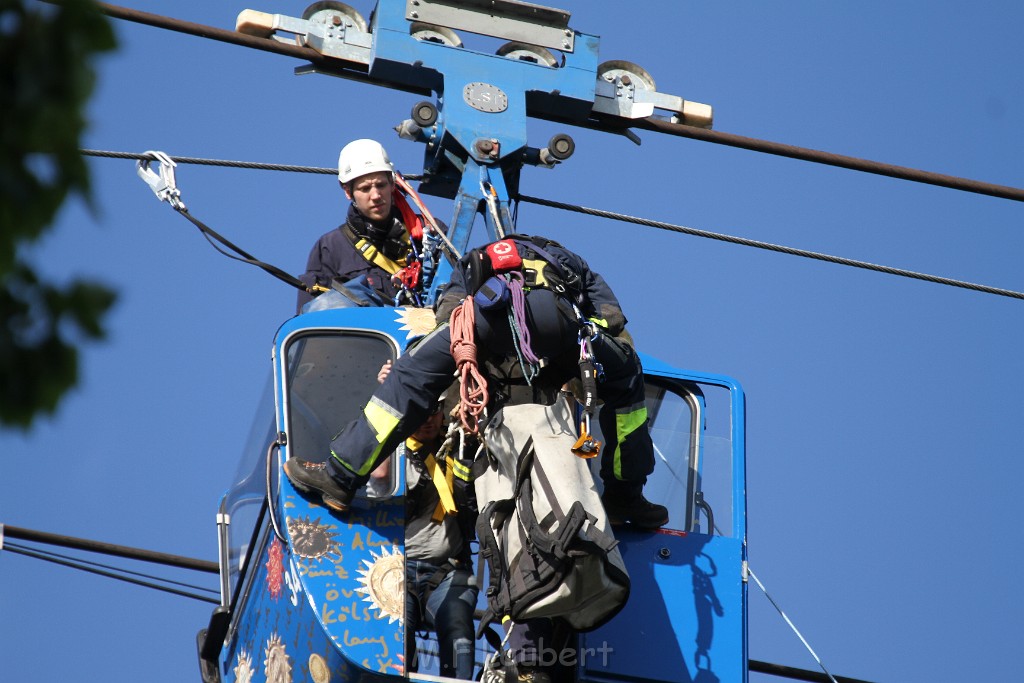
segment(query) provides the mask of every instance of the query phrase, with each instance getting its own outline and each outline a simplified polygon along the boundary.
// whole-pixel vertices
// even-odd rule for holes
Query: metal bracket
[[[284,43],[294,43],[312,48],[323,55],[369,65],[373,38],[362,26],[359,15],[351,16],[342,12],[331,12],[324,10],[313,14],[311,18],[298,18],[246,9],[239,14],[236,23],[236,30],[245,34],[268,38]],[[278,35],[280,33],[291,34],[291,37]]]
[[[137,161],[137,173],[141,179],[147,183],[160,201],[166,201],[175,209],[183,212],[186,208],[180,197],[180,191],[176,186],[174,171],[176,164],[168,155],[160,151],[148,151],[144,154],[151,156],[153,159],[141,159]],[[159,175],[150,170],[149,166],[155,160],[159,165]]]
[[[571,14],[567,11],[515,0],[406,0],[406,19],[489,36],[570,52],[575,48],[575,34],[568,26]]]

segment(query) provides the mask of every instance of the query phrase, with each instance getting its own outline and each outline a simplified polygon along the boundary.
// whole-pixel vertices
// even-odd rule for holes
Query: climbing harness
[[[167,201],[173,209],[195,225],[216,250],[227,257],[256,266],[293,287],[311,293],[316,290],[309,288],[297,278],[274,266],[258,259],[234,244],[191,215],[181,197],[180,191],[176,184],[174,170],[176,164],[172,158],[162,151],[146,151],[150,158],[137,160],[137,174],[149,186],[160,201]],[[159,163],[158,173],[149,169],[152,162]],[[235,253],[229,253],[216,244],[215,241]]]
[[[471,434],[479,434],[479,422],[489,400],[486,381],[479,369],[477,361],[477,351],[474,339],[475,316],[472,298],[467,298],[462,304],[454,309],[450,319],[451,353],[456,363],[456,373],[460,380],[460,396],[459,417],[464,429]]]

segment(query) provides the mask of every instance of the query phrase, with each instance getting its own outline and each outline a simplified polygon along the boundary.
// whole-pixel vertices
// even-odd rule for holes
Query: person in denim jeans
[[[434,456],[441,443],[442,410],[440,406],[406,442],[407,477],[406,522],[407,587],[406,594],[406,671],[416,671],[416,631],[431,627],[437,632],[440,675],[467,680],[473,679],[474,657],[474,632],[473,615],[478,595],[478,588],[472,579],[469,539],[464,530],[475,512],[462,495],[456,516],[437,514],[441,496],[427,472],[428,456]],[[454,459],[441,458],[434,463],[434,467],[461,469]],[[452,481],[468,481],[468,470],[464,470],[465,478],[454,475]],[[472,491],[472,486],[462,486],[464,492]]]
[[[434,411],[405,443],[407,488],[406,495],[406,547],[405,672],[417,671],[416,633],[432,628],[437,634],[440,676],[472,680],[475,659],[473,614],[477,603],[478,587],[473,579],[471,568],[470,541],[476,516],[476,507],[468,467],[455,458],[435,457],[442,443],[443,402],[439,402]],[[440,507],[441,494],[429,474],[429,467],[440,467],[445,474],[451,468],[452,496],[458,510],[455,515],[447,515]],[[386,462],[373,473],[372,478],[388,477]],[[383,382],[391,367],[386,363],[377,377]]]

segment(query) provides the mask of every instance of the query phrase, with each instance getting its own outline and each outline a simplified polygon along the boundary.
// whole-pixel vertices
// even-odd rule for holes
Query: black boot
[[[291,458],[284,464],[284,471],[296,489],[305,493],[319,495],[322,499],[325,506],[340,513],[348,512],[356,492],[345,488],[330,475],[326,467],[326,463],[317,463],[306,461],[296,458]]]
[[[606,487],[602,499],[610,524],[614,526],[621,526],[629,523],[633,528],[643,530],[652,530],[660,528],[667,524],[669,520],[668,511],[666,507],[649,501],[643,496],[642,487],[618,484]]]

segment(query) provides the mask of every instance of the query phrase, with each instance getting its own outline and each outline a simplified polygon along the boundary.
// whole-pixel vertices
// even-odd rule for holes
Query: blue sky
[[[876,681],[1009,680],[1017,676],[1024,592],[1016,572],[1022,561],[1020,420],[1024,302],[524,204],[519,228],[553,237],[579,251],[617,290],[640,348],[675,365],[732,376],[747,390],[749,555],[752,568],[834,673]],[[92,277],[121,292],[105,342],[85,347],[79,387],[29,433],[1,432],[0,523],[216,560],[215,512],[239,456],[268,370],[273,333],[292,312],[294,292],[259,270],[223,258],[137,178],[132,161],[92,159],[95,211],[70,201],[52,231],[29,252],[52,281]],[[1024,7],[1011,2],[836,2],[624,3],[563,2],[575,29],[602,36],[601,58],[634,60],[653,75],[661,91],[714,105],[717,130],[1024,188],[1024,60],[1018,43]],[[556,170],[526,169],[521,190],[527,194],[1023,292],[1021,204],[643,132],[640,147],[621,137],[537,123],[530,132],[534,146],[563,129],[576,139],[576,155]],[[85,146],[96,149],[321,166],[334,165],[339,147],[354,137],[378,137],[405,173],[419,172],[423,149],[391,131],[421,97],[321,76],[294,76],[292,59],[118,21],[119,51],[102,59]],[[197,681],[194,635],[208,620],[208,605],[0,552],[0,654],[8,680]],[[345,203],[333,177],[192,166],[177,169],[183,198],[194,215],[257,256],[293,273],[302,271],[311,242],[342,220]],[[755,586],[750,587],[750,655],[756,659],[813,669],[815,662]],[[131,7],[230,29],[243,4],[136,1]],[[299,16],[306,4],[270,2],[251,8]],[[451,215],[448,202],[430,199],[437,216]]]

